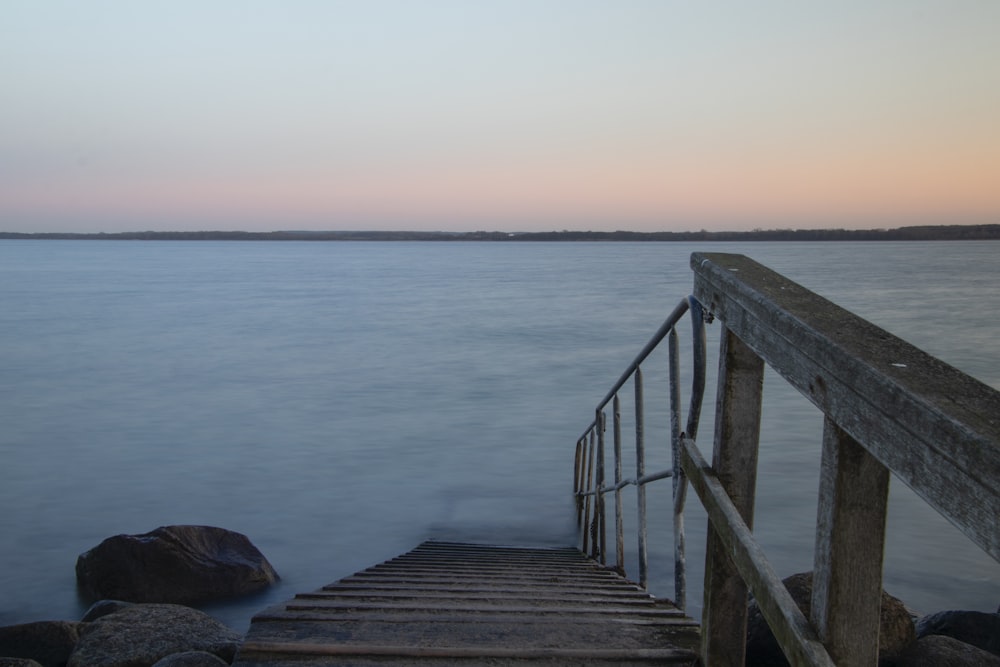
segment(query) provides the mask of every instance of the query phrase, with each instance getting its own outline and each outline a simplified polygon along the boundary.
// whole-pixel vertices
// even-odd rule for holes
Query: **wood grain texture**
[[[1000,393],[872,324],[741,255],[694,253],[691,260],[695,275],[694,295],[745,343],[875,457],[995,559],[1000,560],[1000,448]]]
[[[882,569],[889,482],[889,471],[860,445],[827,418],[824,429],[823,446],[811,607],[811,620],[828,651],[838,665],[875,665],[878,660],[879,622],[882,585]]]
[[[721,337],[713,469],[736,511],[747,526],[752,527],[755,494],[764,363],[754,352],[728,330],[724,330]],[[742,665],[744,661],[747,614],[747,587],[730,555],[731,551],[714,529],[719,525],[711,521],[707,536],[705,575],[705,602],[702,621],[702,654],[708,664]]]

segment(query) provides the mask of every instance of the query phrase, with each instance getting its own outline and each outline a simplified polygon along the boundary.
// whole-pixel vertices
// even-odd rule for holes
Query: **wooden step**
[[[240,667],[331,665],[564,665],[697,664],[698,625],[668,601],[655,599],[633,583],[594,562],[575,549],[554,549],[427,542],[406,554],[256,614],[234,665]]]

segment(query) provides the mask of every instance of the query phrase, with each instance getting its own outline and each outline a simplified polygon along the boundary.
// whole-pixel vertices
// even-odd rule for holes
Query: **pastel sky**
[[[0,231],[275,230],[294,229],[533,230],[660,230],[840,227],[862,228],[1000,221],[1000,2],[993,0],[741,1],[593,0],[3,0],[0,4]]]

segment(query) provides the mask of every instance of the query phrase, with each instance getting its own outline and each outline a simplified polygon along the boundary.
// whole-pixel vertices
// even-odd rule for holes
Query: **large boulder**
[[[996,655],[1000,657],[1000,614],[971,611],[942,611],[920,618],[916,624],[916,630],[918,638],[934,635],[951,637],[960,641]]]
[[[82,592],[93,599],[108,598],[131,602],[154,602],[187,604],[242,595],[267,587],[278,579],[277,573],[257,548],[242,534],[211,526],[166,526],[141,535],[120,535],[106,539],[96,547],[79,556],[76,566],[77,581]]]
[[[913,621],[902,602],[883,591],[881,601],[879,640],[879,664],[889,664],[916,639]],[[789,664],[754,600],[749,605],[746,656],[746,664],[758,667],[784,667]],[[811,610],[812,572],[794,574],[782,581],[801,611],[808,618]]]
[[[944,635],[929,635],[919,639],[915,644],[901,654],[895,663],[896,667],[1000,667],[1000,657],[969,644]]]
[[[0,655],[8,658],[31,659],[46,667],[58,667],[65,665],[79,638],[83,624],[79,623],[59,621],[41,621],[0,627]]]
[[[188,607],[169,604],[137,604],[95,620],[84,627],[74,650],[69,657],[68,667],[125,667],[150,666],[165,657],[184,652],[199,651],[215,655],[227,663],[231,663],[242,639],[241,635],[204,613]]]

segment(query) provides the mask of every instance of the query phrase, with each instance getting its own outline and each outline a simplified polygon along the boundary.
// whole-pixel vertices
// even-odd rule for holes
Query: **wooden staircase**
[[[430,541],[401,556],[256,614],[233,667],[328,665],[603,665],[696,664],[699,637],[697,624],[668,601],[657,600],[636,585],[571,548],[530,548],[476,545]]]

